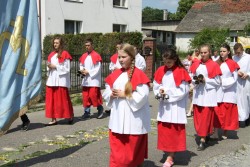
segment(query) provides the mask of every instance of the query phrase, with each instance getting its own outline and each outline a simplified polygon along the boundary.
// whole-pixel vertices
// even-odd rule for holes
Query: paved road
[[[108,128],[107,128],[109,116],[105,114],[105,118],[100,120],[96,119],[96,108],[91,109],[93,114],[90,120],[83,121],[78,119],[82,114],[82,106],[75,106],[74,109],[76,120],[73,125],[68,125],[66,120],[60,120],[58,125],[50,127],[45,127],[44,124],[51,120],[45,118],[44,111],[40,111],[27,114],[31,120],[30,130],[24,132],[20,131],[21,120],[16,120],[6,135],[0,137],[0,165],[9,164],[9,166],[16,166],[21,167],[25,166],[44,167],[64,166],[87,167],[96,167],[98,166],[107,167],[109,158]],[[218,141],[219,142],[211,142],[206,150],[201,152],[196,151],[197,145],[195,141],[195,132],[193,126],[192,118],[190,118],[186,127],[187,129],[187,151],[178,153],[176,154],[175,163],[176,167],[181,166],[196,167],[196,166],[234,166],[232,161],[237,162],[236,166],[250,166],[248,148],[250,141],[250,127],[239,129],[238,131],[229,133],[230,139]],[[163,159],[167,157],[160,151],[156,149],[157,138],[156,123],[155,119],[157,112],[158,101],[154,99],[152,91],[150,95],[152,126],[152,131],[149,135],[149,158],[144,163],[144,167],[155,167],[162,166]],[[217,161],[226,162],[221,165]]]

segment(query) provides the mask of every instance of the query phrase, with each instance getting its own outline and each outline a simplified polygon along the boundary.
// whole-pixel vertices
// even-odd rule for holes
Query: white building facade
[[[41,38],[43,39],[46,35],[53,34],[62,34],[93,33],[99,33],[122,32],[134,32],[136,31],[141,32],[142,8],[142,0],[38,0],[39,15],[40,19],[41,29]]]

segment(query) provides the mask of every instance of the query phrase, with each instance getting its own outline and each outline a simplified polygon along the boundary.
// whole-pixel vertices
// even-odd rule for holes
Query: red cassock
[[[186,149],[186,135],[185,124],[178,124],[162,122],[159,121],[158,124],[158,141],[157,148],[160,150],[168,152],[174,152],[185,151]]]
[[[218,107],[215,108],[214,126],[216,128],[220,128],[224,130],[235,130],[239,128],[238,117],[238,113],[237,104],[229,103],[220,103],[219,102]]]
[[[148,134],[135,135],[123,134],[113,133],[110,129],[109,133],[110,147],[110,167],[135,167],[139,165],[143,162],[145,158],[148,158]]]
[[[213,133],[214,115],[214,107],[204,107],[196,105],[193,105],[194,117],[193,122],[194,120],[194,126],[198,136],[202,136],[203,137],[208,136],[208,135]]]
[[[46,86],[46,117],[49,118],[71,118],[74,116],[73,111],[73,109],[69,94],[68,89],[67,87],[50,87]]]

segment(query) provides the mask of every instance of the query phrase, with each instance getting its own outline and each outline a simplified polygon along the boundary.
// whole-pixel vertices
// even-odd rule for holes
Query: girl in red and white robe
[[[158,149],[169,153],[169,154],[163,166],[166,167],[172,166],[174,162],[173,160],[175,152],[186,151],[186,135],[185,124],[187,123],[186,112],[186,106],[188,98],[189,90],[189,83],[191,82],[191,78],[185,68],[182,64],[175,50],[170,49],[163,54],[163,58],[165,65],[158,68],[155,74],[153,85],[154,94],[158,97],[162,97],[159,100],[159,109],[157,118],[158,122],[158,142],[157,147]]]
[[[205,149],[205,141],[206,137],[213,133],[214,114],[214,110],[217,105],[217,90],[220,85],[220,79],[221,71],[219,65],[211,59],[211,49],[209,45],[203,45],[200,47],[201,61],[196,62],[191,65],[190,70],[193,76],[198,77],[202,75],[201,80],[197,82],[197,80],[193,78],[192,82],[194,86],[193,95],[194,122],[194,126],[198,136],[200,137],[200,142],[197,151],[201,151]]]
[[[71,101],[68,90],[69,87],[70,89],[70,62],[72,59],[71,55],[67,52],[68,51],[63,50],[63,41],[61,37],[55,37],[53,41],[53,46],[55,51],[51,52],[49,56],[48,57],[48,67],[47,65],[48,73],[48,78],[46,84],[46,102],[45,100],[46,107],[45,109],[46,113],[46,117],[51,118],[52,118],[52,121],[45,125],[48,125],[46,126],[56,125],[57,123],[56,117],[57,118],[66,118],[68,119],[68,123],[71,124],[72,123],[74,114],[73,113],[73,109]]]
[[[215,111],[214,127],[216,128],[215,132],[215,136],[218,136],[218,133],[217,128],[220,128],[224,130],[223,133],[222,138],[225,139],[227,138],[227,131],[230,130],[235,130],[239,128],[238,118],[237,99],[236,91],[237,85],[238,74],[239,66],[236,62],[232,60],[232,58],[230,50],[230,46],[226,44],[223,44],[220,49],[220,57],[221,61],[220,68],[222,72],[221,81],[221,85],[217,91],[218,107]]]
[[[110,158],[110,167],[133,167],[142,166],[145,157],[147,159],[148,151],[148,133],[150,130],[150,111],[148,99],[149,91],[149,85],[150,81],[147,77],[144,72],[140,70],[135,67],[135,53],[134,46],[127,44],[123,44],[118,52],[119,56],[119,61],[122,67],[121,69],[117,69],[106,78],[106,88],[103,93],[103,97],[106,102],[107,107],[111,108],[111,113],[109,122]]]

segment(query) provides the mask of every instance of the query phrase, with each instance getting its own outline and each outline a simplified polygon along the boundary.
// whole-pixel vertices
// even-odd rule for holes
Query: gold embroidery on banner
[[[23,16],[17,16],[16,21],[14,21],[12,20],[10,24],[11,27],[15,27],[14,28],[12,35],[10,32],[6,31],[1,34],[0,35],[0,68],[1,70],[2,63],[1,61],[3,44],[5,40],[9,40],[10,45],[12,48],[15,53],[19,48],[21,49],[18,61],[18,64],[16,69],[16,73],[21,75],[25,76],[28,74],[28,70],[26,69],[24,69],[24,65],[28,57],[28,56],[30,49],[30,45],[28,41],[22,36],[23,26]]]

